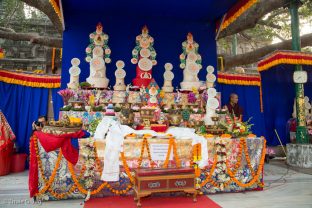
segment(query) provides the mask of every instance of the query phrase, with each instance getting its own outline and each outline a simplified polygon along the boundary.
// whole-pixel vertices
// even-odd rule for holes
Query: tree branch
[[[14,29],[6,27],[1,27],[0,25],[0,31],[9,32],[15,32]]]
[[[250,8],[235,21],[226,28],[220,32],[219,39],[228,36],[238,33],[247,29],[253,28],[265,15],[271,12],[287,5],[288,5],[289,1],[290,0],[259,0],[258,3],[257,3]]]
[[[292,40],[291,39],[283,42],[266,46],[244,54],[241,54],[233,56],[224,57],[225,61],[225,69],[229,69],[236,66],[246,65],[251,64],[257,62],[261,58],[270,53],[276,50],[291,50],[291,44]],[[301,36],[301,46],[304,47],[308,46],[312,46],[312,33]]]
[[[260,20],[259,20],[257,24],[266,26],[276,29],[282,29],[282,27],[278,25],[268,21]]]
[[[62,38],[56,38],[44,36],[40,36],[36,33],[21,33],[9,32],[1,31],[0,29],[0,38],[7,39],[15,41],[29,41],[30,43],[43,45],[52,47],[61,48],[62,48]]]
[[[39,10],[45,14],[46,14],[53,24],[57,30],[58,32],[62,34],[63,30],[62,24],[58,16],[55,12],[52,6],[49,2],[48,0],[21,0],[24,2],[30,6],[31,6]]]

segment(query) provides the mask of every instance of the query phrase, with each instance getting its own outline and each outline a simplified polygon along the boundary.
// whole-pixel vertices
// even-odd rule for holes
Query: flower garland
[[[175,138],[174,137],[170,137],[169,140],[169,144],[167,153],[165,161],[163,165],[163,168],[168,168],[169,160],[171,154],[171,150],[173,147],[173,152],[176,164],[176,167],[181,167],[181,163],[179,157],[177,153],[177,146],[175,140]]]
[[[227,166],[228,173],[232,181],[236,183],[238,186],[243,187],[249,187],[258,182],[259,178],[260,175],[263,169],[265,156],[266,152],[266,141],[264,138],[262,153],[259,166],[256,174],[254,174],[252,179],[247,183],[243,183],[239,181],[236,179],[234,174],[230,171],[228,167]],[[250,159],[247,159],[247,156],[249,155],[246,155],[245,154],[247,162],[249,160],[250,162]],[[249,163],[249,168],[251,168],[251,166]],[[260,185],[263,186],[263,183]]]
[[[200,175],[201,171],[200,172],[199,164],[198,164],[201,159],[202,159],[201,152],[201,145],[200,143],[193,145],[192,154],[193,158],[192,165],[194,168],[195,173],[196,189],[200,189],[201,188],[200,183],[200,177],[199,179]]]
[[[123,162],[123,166],[129,179],[132,184],[134,184],[134,179],[131,173],[128,165],[126,161],[126,159],[124,153],[125,152],[121,152],[121,157]]]
[[[263,188],[264,183],[259,181],[259,177],[263,169],[264,162],[266,150],[266,140],[264,139],[262,152],[260,161],[258,169],[256,173],[254,171],[251,165],[250,158],[248,152],[247,144],[245,138],[241,138],[239,145],[239,151],[236,164],[234,165],[234,169],[232,172],[229,166],[229,160],[224,160],[223,155],[227,151],[224,151],[224,147],[218,144],[221,142],[217,141],[215,144],[220,146],[214,155],[214,161],[209,173],[205,173],[206,179],[201,183],[201,187],[205,186],[205,184],[210,183],[215,187],[221,190],[223,189],[233,182],[237,184],[238,186],[246,188],[251,186],[257,182],[259,186]],[[248,167],[250,169],[253,178],[247,183],[243,183],[237,180],[235,176],[241,163],[243,150],[244,152]],[[219,179],[219,183],[213,180],[212,177],[215,172],[217,170],[216,172],[223,173],[224,177],[223,175],[221,182]],[[218,150],[220,153],[220,147],[222,155],[218,155]],[[221,164],[219,163],[221,159]],[[225,166],[223,165],[225,161]],[[226,168],[226,171],[223,169]]]
[[[84,189],[77,178],[75,174],[74,167],[69,161],[68,163],[68,167],[71,174],[73,180],[79,191],[84,194],[93,195],[98,194],[103,188],[107,188],[113,193],[118,195],[119,194],[124,194],[128,192],[132,187],[130,183],[125,190],[117,190],[111,187],[111,185],[106,182],[104,182],[96,189],[92,191],[90,189],[88,190]]]
[[[98,193],[104,188],[108,188],[112,193],[117,194],[126,194],[132,187],[130,183],[125,190],[117,190],[111,187],[111,185],[106,182],[104,182],[96,189],[92,191],[91,192],[90,187],[87,189],[83,188],[79,181],[80,180],[85,176],[88,168],[88,165],[83,166],[78,177],[75,174],[74,166],[69,162],[68,163],[68,168],[71,174],[71,177],[74,182],[74,183],[71,188],[67,191],[63,193],[57,193],[53,190],[52,185],[56,175],[61,162],[62,158],[63,155],[61,149],[60,151],[57,158],[55,165],[55,166],[49,179],[45,178],[42,162],[40,158],[38,145],[38,141],[37,137],[33,137],[34,141],[34,147],[36,151],[36,156],[38,160],[38,165],[40,172],[40,174],[42,178],[45,183],[45,186],[35,195],[37,196],[42,194],[48,191],[52,194],[51,195],[58,199],[62,199],[67,197],[70,194],[77,188],[81,193],[88,195],[93,195]]]
[[[33,141],[34,148],[36,152],[36,156],[37,158],[39,171],[42,178],[45,183],[45,186],[35,195],[40,195],[46,192],[49,188],[53,182],[57,173],[57,171],[59,167],[62,157],[62,153],[61,149],[60,151],[57,158],[54,169],[53,170],[49,179],[48,179],[45,177],[42,163],[39,153],[38,142],[38,138],[35,136],[32,137]],[[30,145],[32,145],[32,142],[30,142]]]
[[[61,149],[60,151],[57,158],[55,166],[49,179],[49,180],[45,177],[42,162],[39,154],[38,143],[38,138],[34,136],[33,138],[34,142],[34,147],[36,151],[36,155],[38,163],[40,174],[45,184],[44,188],[39,191],[36,195],[37,196],[42,194],[48,191],[52,194],[51,195],[58,199],[61,199],[66,197],[70,194],[76,189],[76,185],[74,183],[72,186],[68,191],[60,194],[53,191],[52,186],[54,180],[61,161],[63,155]],[[86,168],[84,165],[81,171],[79,178],[81,178]],[[30,145],[32,145],[32,142],[30,142]]]
[[[154,168],[155,165],[153,161],[152,160],[150,152],[149,145],[147,138],[151,138],[153,136],[149,134],[145,134],[144,133],[143,138],[141,149],[141,152],[140,157],[138,161],[138,168],[140,168],[142,163],[145,147],[146,147],[148,155],[148,159],[150,162],[151,167]]]

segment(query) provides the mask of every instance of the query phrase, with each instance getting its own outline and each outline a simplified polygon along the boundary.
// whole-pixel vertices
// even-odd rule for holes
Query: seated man
[[[225,109],[227,109],[230,115],[233,116],[237,117],[241,122],[242,120],[243,114],[243,110],[238,104],[238,95],[234,93],[233,92],[230,96],[229,103],[224,106]]]

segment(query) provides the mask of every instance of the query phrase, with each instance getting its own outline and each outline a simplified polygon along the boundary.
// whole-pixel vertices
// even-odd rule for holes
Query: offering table
[[[105,146],[105,140],[96,141],[94,146],[97,153],[95,157],[87,157],[83,154],[88,147],[91,139],[79,139],[79,160],[76,166],[71,169],[70,165],[64,157],[59,157],[60,152],[59,150],[46,153],[38,141],[38,149],[36,155],[30,155],[40,159],[40,166],[38,174],[39,181],[38,188],[40,193],[37,198],[43,200],[54,200],[74,198],[84,198],[87,194],[89,190],[92,197],[100,197],[118,194],[126,195],[133,194],[130,181],[125,167],[121,168],[120,179],[118,182],[107,183],[100,180],[101,173],[103,166],[103,158]],[[231,171],[234,176],[230,179],[224,179],[224,174],[215,166],[218,162],[218,157],[216,149],[216,138],[207,138],[209,165],[201,170],[200,178],[201,182],[201,191],[205,194],[223,192],[234,192],[263,189],[263,168],[265,149],[265,138],[244,138],[224,139],[226,154],[226,163],[227,171]],[[140,163],[142,168],[151,168],[151,160],[149,159],[146,151],[141,155],[142,139],[132,139],[125,139],[123,147],[124,151],[124,160],[131,171],[137,168]],[[176,145],[177,153],[180,161],[180,167],[190,167],[192,158],[192,139],[176,140]],[[97,160],[94,170],[93,176],[85,176],[86,171],[85,164]],[[168,139],[148,139],[149,145],[156,144],[168,144]],[[165,161],[153,160],[154,168],[163,168]],[[168,163],[168,168],[172,168],[176,167],[176,160],[171,157]],[[93,182],[92,187],[87,189],[87,182],[90,177]],[[49,188],[41,192],[50,181]],[[121,157],[119,165],[123,166],[123,160]],[[46,181],[42,176],[51,180]]]

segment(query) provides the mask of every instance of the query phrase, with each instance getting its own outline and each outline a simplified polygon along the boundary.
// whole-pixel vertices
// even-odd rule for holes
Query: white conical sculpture
[[[123,61],[120,60],[116,62],[116,64],[117,70],[115,71],[116,83],[114,87],[114,90],[119,91],[124,91],[126,90],[126,86],[124,82],[124,77],[125,79],[126,73],[124,69],[123,69],[125,65]]]
[[[209,65],[206,70],[207,70],[206,81],[206,86],[207,88],[211,88],[214,87],[214,84],[216,80],[216,76],[214,74],[214,70],[215,70],[213,66]]]
[[[198,49],[199,45],[193,39],[193,35],[190,33],[188,33],[187,38],[187,40],[182,43],[182,46],[183,52],[180,56],[180,62],[181,62],[180,66],[183,70],[183,80],[180,84],[182,89],[185,90],[190,90],[195,87],[196,88],[197,88],[201,87],[201,83],[198,78],[198,74],[200,70],[202,67],[201,63],[202,59],[199,53],[198,54]]]
[[[81,69],[79,68],[80,60],[77,58],[73,58],[71,61],[72,66],[71,67],[69,70],[70,77],[70,81],[67,85],[68,88],[71,89],[78,89],[79,85],[79,76],[81,72]]]
[[[109,36],[103,32],[103,28],[101,23],[99,23],[96,28],[96,31],[92,33],[89,35],[90,39],[90,43],[86,49],[86,55],[87,53],[86,60],[88,62],[90,62],[90,76],[85,80],[89,83],[94,87],[99,88],[106,88],[108,87],[109,79],[107,79],[106,74],[106,68],[105,63],[110,63],[111,61],[110,57],[111,51],[107,44],[108,42]]]
[[[170,71],[174,68],[173,67],[171,63],[166,63],[165,66],[165,72],[163,76],[164,78],[164,84],[162,88],[163,91],[166,92],[173,92],[174,89],[172,85],[172,81],[174,77],[174,75],[172,71]]]
[[[214,123],[211,118],[211,117],[215,115],[215,112],[216,110],[219,106],[219,100],[216,98],[217,92],[215,88],[209,88],[207,94],[208,92],[208,97],[206,107],[206,114],[204,118],[205,124],[208,125],[213,125]]]

